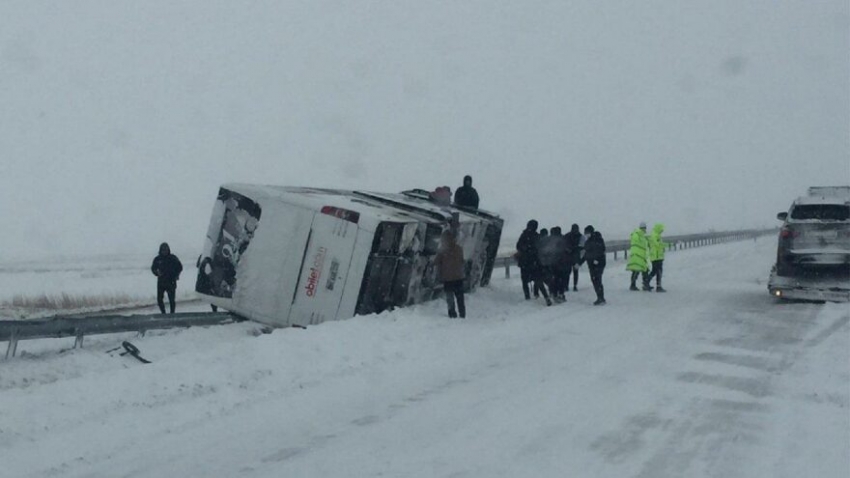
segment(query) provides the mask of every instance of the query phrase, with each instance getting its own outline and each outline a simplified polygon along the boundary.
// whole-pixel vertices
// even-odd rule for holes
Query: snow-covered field
[[[775,252],[775,239],[769,237],[670,253],[664,265],[667,294],[628,292],[623,261],[611,262],[605,276],[608,305],[596,308],[585,270],[578,291],[568,293],[568,303],[547,308],[539,301],[523,302],[518,280],[496,272],[491,287],[468,297],[469,319],[448,320],[441,300],[374,316],[264,334],[252,323],[152,333],[142,337],[112,335],[87,337],[85,349],[72,349],[73,339],[20,342],[15,359],[0,363],[0,476],[190,477],[231,476],[266,477],[787,477],[850,477],[850,309],[847,304],[778,303],[768,296],[765,283]],[[109,351],[130,339],[151,365]]]
[[[31,302],[41,298],[59,302],[63,294],[72,302],[81,302],[87,300],[94,302],[105,301],[101,306],[77,307],[72,312],[110,308],[114,304],[134,306],[155,304],[156,298],[156,279],[149,270],[155,251],[149,255],[106,255],[82,257],[59,257],[34,260],[0,260],[0,319],[36,318],[69,311],[53,308],[13,307],[16,297]],[[185,268],[177,289],[178,300],[185,301],[195,299],[194,284],[196,274],[195,257],[178,253]]]

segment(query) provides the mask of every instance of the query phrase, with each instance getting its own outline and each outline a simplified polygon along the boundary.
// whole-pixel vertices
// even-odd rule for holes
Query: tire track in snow
[[[697,388],[691,391],[693,398],[666,423],[664,432],[668,434],[658,449],[644,464],[636,477],[643,478],[676,477],[703,474],[706,469],[718,476],[747,476],[742,467],[748,460],[745,450],[759,446],[766,431],[776,393],[774,383],[806,350],[806,337],[818,328],[819,307],[812,304],[803,304],[798,307],[773,309],[772,313],[756,315],[732,310],[729,316],[719,318],[712,316],[710,326],[719,326],[725,336],[714,338],[709,345],[709,350],[695,353],[686,365],[691,369],[679,373],[674,379]]]

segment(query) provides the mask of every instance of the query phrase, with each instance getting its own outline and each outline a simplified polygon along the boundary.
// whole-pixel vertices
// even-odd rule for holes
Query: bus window
[[[375,236],[372,249],[372,254],[395,254],[399,253],[404,224],[398,223],[382,222],[378,227]]]
[[[426,232],[425,243],[423,250],[423,255],[436,255],[439,249],[442,230],[440,226],[433,224],[428,224]]]

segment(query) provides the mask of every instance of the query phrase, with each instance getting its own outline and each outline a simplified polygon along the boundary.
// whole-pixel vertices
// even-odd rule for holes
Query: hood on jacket
[[[533,220],[528,221],[526,229],[528,230],[535,231],[536,231],[538,226],[538,222],[537,221],[532,219]]]
[[[562,231],[560,227],[558,226],[551,228],[551,235],[554,236],[560,236],[562,235]]]
[[[579,225],[577,224],[572,224],[571,228],[571,232],[574,233],[580,233]]]
[[[539,236],[541,237],[545,237],[549,235],[549,231],[545,228],[541,228],[539,232]]]
[[[653,233],[658,234],[660,234],[664,232],[664,225],[661,223],[655,223],[653,227]]]
[[[463,179],[463,186],[470,187],[472,186],[472,178],[470,175],[466,175]]]
[[[162,242],[159,248],[159,254],[162,255],[166,255],[170,254],[170,248],[167,242]]]

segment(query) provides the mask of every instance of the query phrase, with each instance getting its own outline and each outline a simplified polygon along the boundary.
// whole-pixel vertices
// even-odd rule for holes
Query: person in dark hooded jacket
[[[538,240],[537,245],[538,257],[540,264],[540,273],[541,283],[545,284],[550,294],[552,294],[552,265],[554,261],[552,257],[551,237],[547,228],[540,228],[538,235]],[[538,298],[540,294],[539,284],[535,283],[534,293],[534,297]]]
[[[538,232],[537,234],[538,222],[535,220],[530,220],[527,224],[526,228],[522,233],[516,245],[517,251],[515,255],[521,274],[522,288],[526,300],[531,300],[531,293],[529,289],[529,283],[533,282],[535,288],[539,287],[539,289],[546,301],[547,305],[551,305],[551,300],[541,277],[541,266],[538,253]]]
[[[569,251],[569,267],[566,272],[565,285],[564,283],[565,290],[569,290],[570,275],[573,275],[573,290],[577,292],[577,286],[579,270],[582,254],[582,235],[578,224],[572,224],[571,231],[564,236],[567,242],[567,247]]]
[[[178,258],[171,253],[169,245],[165,242],[160,245],[159,253],[153,260],[151,267],[151,271],[157,278],[157,304],[162,314],[165,314],[164,300],[164,294],[167,293],[170,307],[170,313],[175,313],[175,305],[176,283],[183,269],[182,264]]]
[[[565,291],[567,286],[569,259],[567,238],[563,235],[559,226],[551,227],[552,247],[553,251],[552,272],[552,284],[550,288],[550,293],[556,302],[566,302]]]
[[[479,201],[479,197],[476,189],[472,187],[472,178],[470,175],[466,175],[463,180],[463,186],[460,187],[455,191],[454,200],[455,205],[472,208],[473,209],[478,209]]]
[[[590,278],[597,296],[597,299],[593,305],[602,305],[606,303],[604,296],[604,288],[602,282],[602,277],[606,263],[606,248],[604,240],[600,232],[594,230],[593,226],[586,226],[585,233],[590,235],[585,243],[583,260],[587,262]]]

